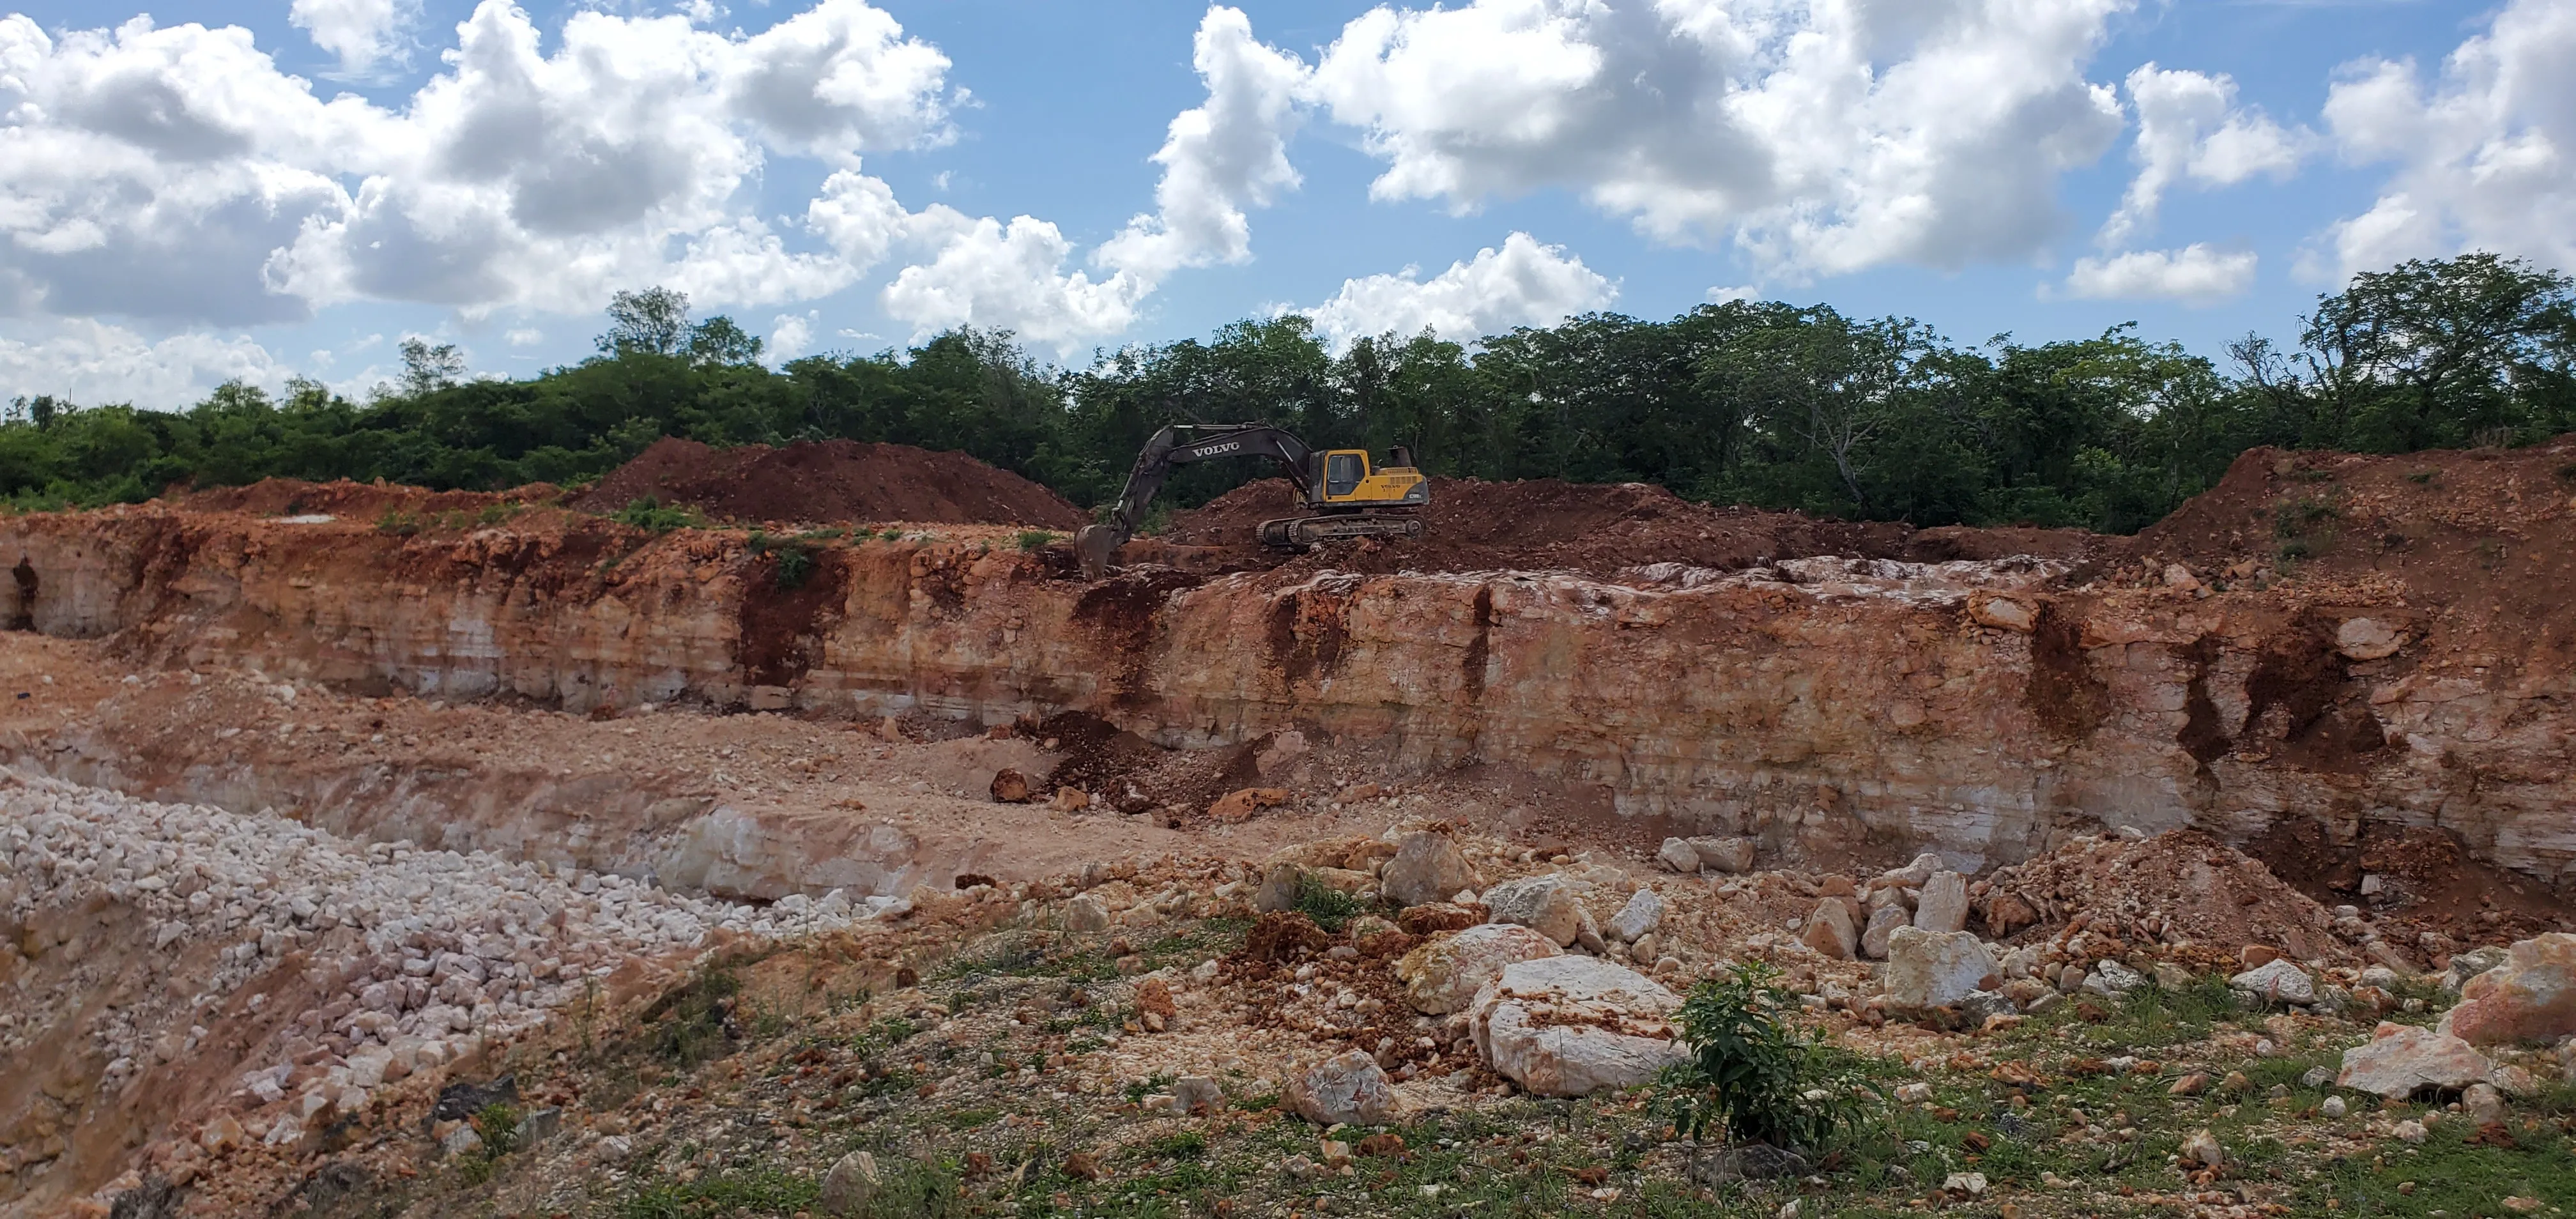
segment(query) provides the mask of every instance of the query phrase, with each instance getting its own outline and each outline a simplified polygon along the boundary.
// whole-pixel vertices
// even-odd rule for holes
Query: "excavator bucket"
[[[1117,531],[1109,525],[1093,524],[1084,527],[1076,534],[1075,547],[1086,579],[1097,580],[1104,578],[1109,572],[1112,558],[1120,543]]]

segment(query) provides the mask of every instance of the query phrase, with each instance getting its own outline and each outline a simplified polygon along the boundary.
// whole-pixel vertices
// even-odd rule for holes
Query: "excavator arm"
[[[1133,536],[1157,492],[1175,466],[1222,458],[1267,457],[1277,462],[1296,488],[1301,501],[1313,500],[1312,450],[1303,441],[1276,427],[1259,424],[1174,424],[1157,431],[1140,453],[1122,494],[1105,521],[1085,527],[1077,536],[1076,548],[1088,578],[1096,579],[1105,573],[1116,550]]]

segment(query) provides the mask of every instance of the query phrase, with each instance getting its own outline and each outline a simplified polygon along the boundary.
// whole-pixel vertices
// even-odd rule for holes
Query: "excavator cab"
[[[1412,465],[1410,452],[1403,446],[1396,446],[1391,452],[1388,466],[1373,468],[1368,452],[1356,449],[1323,451],[1316,458],[1322,466],[1321,475],[1309,483],[1315,490],[1310,505],[1326,511],[1345,512],[1376,508],[1418,506],[1428,502],[1428,482]]]

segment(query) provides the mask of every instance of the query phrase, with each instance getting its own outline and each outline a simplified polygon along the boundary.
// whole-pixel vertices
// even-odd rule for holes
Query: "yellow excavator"
[[[1175,466],[1234,457],[1267,457],[1282,467],[1309,515],[1268,520],[1259,526],[1258,540],[1270,547],[1301,550],[1323,541],[1348,538],[1421,536],[1423,523],[1413,514],[1429,502],[1429,481],[1415,467],[1408,447],[1395,445],[1385,466],[1374,466],[1367,451],[1357,449],[1315,450],[1284,430],[1264,424],[1174,424],[1157,431],[1139,455],[1123,493],[1103,522],[1086,527],[1077,535],[1076,548],[1089,579],[1104,576],[1117,549],[1132,537],[1157,491]]]

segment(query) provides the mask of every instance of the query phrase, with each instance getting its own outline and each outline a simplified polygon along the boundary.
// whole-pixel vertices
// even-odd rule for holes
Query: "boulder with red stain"
[[[2576,1034],[2576,933],[2548,933],[2510,945],[2504,963],[2471,978],[2461,987],[2461,1001],[2446,1013],[2439,1028],[2473,1045],[2498,1045],[2522,1042],[2549,1043]]]

